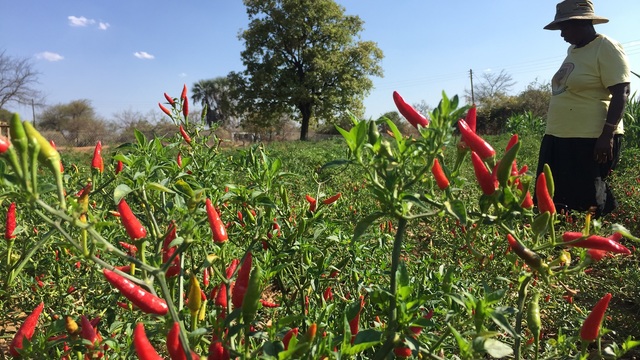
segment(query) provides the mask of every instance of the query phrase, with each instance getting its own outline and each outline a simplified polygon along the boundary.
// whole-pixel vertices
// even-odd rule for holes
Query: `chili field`
[[[640,205],[640,150],[628,146],[611,180],[620,203],[616,212],[598,220],[585,213],[557,213],[550,203],[532,205],[531,196],[543,199],[553,195],[553,174],[545,173],[546,184],[534,182],[539,139],[503,135],[482,137],[475,133],[474,110],[444,96],[438,107],[421,119],[398,95],[397,106],[418,130],[419,135],[405,136],[389,121],[356,120],[339,138],[317,142],[277,142],[240,148],[223,148],[215,134],[185,120],[188,110],[182,108],[184,93],[162,109],[177,126],[173,138],[148,138],[136,131],[136,142],[102,148],[101,143],[91,154],[55,148],[34,129],[14,116],[11,141],[0,147],[0,204],[4,238],[0,246],[0,358],[59,359],[103,358],[108,359],[381,359],[404,358],[429,359],[638,359],[640,320],[639,222]]]

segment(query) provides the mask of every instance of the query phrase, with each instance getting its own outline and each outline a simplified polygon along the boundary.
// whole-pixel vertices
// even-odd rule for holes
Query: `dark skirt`
[[[545,163],[549,164],[555,184],[554,201],[558,209],[585,211],[595,210],[595,216],[599,217],[613,211],[617,206],[617,202],[606,180],[619,161],[622,135],[614,135],[613,160],[603,164],[597,163],[594,159],[594,150],[596,139],[588,138],[560,138],[546,134],[541,143],[536,174],[539,175],[542,171]]]

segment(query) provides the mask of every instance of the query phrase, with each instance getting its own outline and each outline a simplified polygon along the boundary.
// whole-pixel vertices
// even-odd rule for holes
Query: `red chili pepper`
[[[172,107],[175,107],[175,100],[165,92],[164,95],[165,98]]]
[[[395,347],[393,351],[396,357],[401,358],[407,358],[412,356],[412,352],[410,348],[405,346],[401,346],[399,347]]]
[[[186,119],[188,116],[189,112],[188,99],[185,97],[183,100],[182,109],[183,115]]]
[[[228,351],[223,345],[216,335],[213,335],[211,343],[210,342],[209,353],[207,359],[210,360],[229,360],[230,356]]]
[[[11,143],[9,139],[7,137],[3,136],[0,135],[0,154],[2,154],[6,153],[11,145]]]
[[[232,302],[234,307],[238,308],[242,307],[243,300],[248,288],[251,270],[252,264],[252,255],[249,251],[246,255],[244,260],[238,271],[238,275],[232,293]]]
[[[595,262],[602,260],[602,259],[608,255],[607,251],[594,249],[588,249],[588,251],[587,252],[589,257]]]
[[[297,337],[299,332],[299,330],[297,327],[289,330],[284,336],[282,340],[282,341],[284,345],[284,349],[287,350],[291,339],[294,337]]]
[[[548,191],[546,178],[544,173],[540,173],[536,182],[535,190],[538,203],[538,208],[541,213],[547,212],[547,211],[553,214],[556,212],[555,204],[554,204],[553,200]]]
[[[212,236],[215,243],[222,243],[227,241],[228,237],[225,225],[220,218],[219,214],[213,206],[211,200],[207,198],[205,203],[207,215],[210,227],[212,231]]]
[[[133,333],[133,344],[136,352],[140,360],[162,360],[162,358],[157,352],[151,344],[146,334],[143,323],[139,322],[135,326]]]
[[[309,210],[312,212],[315,212],[317,206],[317,202],[316,199],[307,194],[308,195],[305,195],[307,201],[309,202],[310,206]]]
[[[55,142],[52,140],[49,141],[50,145],[54,148],[53,149],[57,150],[57,148]],[[62,161],[60,161],[60,171],[61,173],[64,172],[64,167],[62,163]]]
[[[414,107],[407,103],[397,91],[393,91],[393,99],[395,104],[399,111],[407,120],[410,124],[416,128],[418,128],[418,126],[427,127],[430,121],[423,115],[418,112]]]
[[[166,343],[168,352],[172,360],[178,360],[187,359],[182,348],[181,342],[179,336],[180,330],[180,326],[178,322],[174,322],[173,325],[167,335]]]
[[[130,265],[125,265],[123,266],[115,266],[114,268],[124,273],[130,273],[131,267]]]
[[[215,299],[215,305],[221,307],[222,309],[226,309],[228,304],[227,295],[227,287],[223,282],[213,289],[210,295],[210,299]],[[226,279],[230,279],[233,274],[236,270],[239,263],[239,259],[233,259],[229,266],[227,268],[225,273]],[[233,283],[229,285],[229,290],[232,291],[236,287]]]
[[[612,239],[596,235],[591,235],[585,238],[581,232],[565,232],[562,236],[564,243],[571,242],[569,246],[593,249],[622,254],[631,254],[630,250],[621,244]]]
[[[91,323],[86,317],[87,316],[81,315],[81,335],[83,339],[88,340],[91,344],[90,346],[86,346],[90,349],[92,349],[98,339],[98,335],[95,328],[93,327]]]
[[[177,238],[175,222],[172,222],[169,226],[168,232],[163,241],[162,255],[163,259],[163,263],[166,263],[176,251],[176,247],[170,247],[171,242]],[[165,276],[168,278],[178,275],[180,271],[180,257],[178,254],[174,259],[172,264],[167,270]]]
[[[191,139],[182,125],[180,125],[179,128],[180,133],[183,138],[187,144],[191,145]]]
[[[124,165],[122,161],[120,160],[118,160],[115,167],[115,173],[116,175],[122,172]]]
[[[488,170],[485,164],[479,155],[474,151],[472,151],[471,156],[472,163],[477,180],[484,194],[489,196],[493,194],[497,187],[497,180]]]
[[[351,337],[351,342],[352,344],[356,336],[359,331],[359,326],[360,314],[362,310],[364,307],[364,296],[360,294],[359,301],[359,308],[357,308],[357,311],[355,315],[352,319],[348,321],[349,323],[350,331],[352,336]]]
[[[440,164],[439,159],[435,158],[432,166],[431,171],[436,181],[437,186],[442,190],[444,190],[449,187],[450,184]]]
[[[180,167],[178,168],[182,168],[182,157],[180,152],[179,151],[176,157],[176,159],[177,165]]]
[[[476,132],[477,114],[477,108],[475,104],[473,104],[469,109],[465,117],[465,121],[468,125],[471,130],[475,133]]]
[[[534,205],[529,191],[528,190],[520,206],[525,209],[531,209]]]
[[[327,301],[333,300],[333,296],[331,287],[329,285],[324,292],[323,295],[324,300]]]
[[[183,85],[183,90],[182,90],[180,98],[183,100],[187,99],[187,92],[188,92],[186,84]]]
[[[138,251],[137,246],[121,241],[118,243],[124,248],[125,248],[130,256],[135,257],[135,256],[137,252]]]
[[[16,203],[12,202],[9,206],[7,213],[6,219],[5,236],[5,240],[9,241],[15,238],[14,232],[17,226],[16,221]]]
[[[510,148],[514,146],[518,141],[519,140],[518,135],[519,134],[513,134],[508,143],[505,149],[506,152],[508,152]]]
[[[203,273],[203,283],[204,287],[207,287],[210,283],[209,273],[209,269],[208,268],[204,268]]]
[[[333,203],[338,200],[341,196],[341,194],[339,191],[338,193],[322,201],[324,205],[329,205]]]
[[[495,151],[490,144],[483,139],[475,133],[463,119],[458,120],[458,125],[462,138],[462,140],[469,146],[471,150],[477,153],[483,159],[495,156]]]
[[[158,104],[160,108],[164,113],[170,117],[172,117],[172,115],[171,111],[164,106],[160,103],[158,103]]]
[[[168,311],[168,307],[165,300],[143,289],[129,280],[108,269],[103,269],[103,273],[108,282],[119,290],[121,294],[144,312],[147,313],[161,315],[166,315]]]
[[[35,331],[39,316],[42,312],[45,304],[41,302],[24,321],[18,330],[14,337],[9,346],[9,354],[15,357],[19,357],[18,349],[22,349],[24,339],[32,340],[31,339]]]
[[[507,234],[507,239],[510,247],[528,266],[537,271],[542,272],[546,266],[546,265],[540,256],[533,251],[526,247],[515,239],[511,234]]]
[[[263,307],[268,308],[276,308],[280,306],[279,304],[271,302],[266,300],[261,299],[259,300]]]
[[[122,222],[124,226],[127,233],[132,240],[137,240],[146,237],[147,233],[145,228],[135,216],[128,205],[124,198],[119,201],[118,207],[118,211],[121,215]]]
[[[101,153],[102,148],[101,141],[98,141],[94,149],[94,152],[91,166],[98,171],[98,172],[103,173],[104,169],[104,164],[103,159]]]
[[[611,293],[607,293],[606,295],[602,297],[594,307],[585,320],[581,328],[580,334],[580,338],[584,341],[591,342],[597,339],[601,326],[602,321],[605,313],[608,307],[608,305],[612,297]]]

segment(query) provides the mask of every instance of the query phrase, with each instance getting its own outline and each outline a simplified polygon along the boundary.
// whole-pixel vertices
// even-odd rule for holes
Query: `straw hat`
[[[595,15],[592,1],[588,0],[566,0],[557,4],[555,17],[553,21],[544,27],[544,29],[551,30],[560,30],[559,23],[569,20],[577,19],[580,20],[592,20],[594,25],[597,24],[607,23],[609,19]]]

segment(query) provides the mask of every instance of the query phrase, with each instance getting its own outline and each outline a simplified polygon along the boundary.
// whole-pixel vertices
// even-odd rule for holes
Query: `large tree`
[[[346,110],[358,113],[362,111],[362,102],[373,86],[370,76],[382,76],[382,70],[379,64],[383,56],[382,52],[373,41],[360,41],[359,35],[363,28],[363,21],[357,16],[345,15],[345,9],[332,0],[244,0],[250,22],[248,26],[240,35],[246,47],[241,56],[246,69],[234,78],[240,82],[239,86],[243,108],[259,113],[267,119],[280,119],[279,114],[298,113],[297,120],[301,122],[300,139],[306,141],[310,120],[319,118],[331,122]]]
[[[72,101],[66,104],[59,104],[49,107],[41,114],[38,126],[41,130],[52,130],[60,132],[65,139],[67,141],[75,146],[87,146],[95,144],[96,141],[101,140],[106,133],[105,128],[105,122],[97,117],[94,109],[89,100],[84,99]]]
[[[31,101],[38,103],[42,102],[40,93],[35,87],[38,82],[38,72],[34,70],[33,65],[28,58],[19,58],[6,55],[4,49],[0,53],[0,110],[9,102],[15,102],[23,104],[31,103]]]
[[[489,72],[484,72],[480,75],[479,79],[474,81],[474,103],[481,105],[488,104],[495,102],[495,98],[503,98],[507,96],[516,83],[513,79],[512,76],[503,69],[499,73]],[[466,90],[466,94],[467,100],[471,101],[471,95],[470,91]]]
[[[231,89],[231,83],[229,77],[219,77],[212,79],[200,80],[192,86],[192,99],[194,103],[199,103],[207,110],[205,121],[210,126],[216,123],[230,123],[234,116],[233,111],[233,102],[230,95]]]

